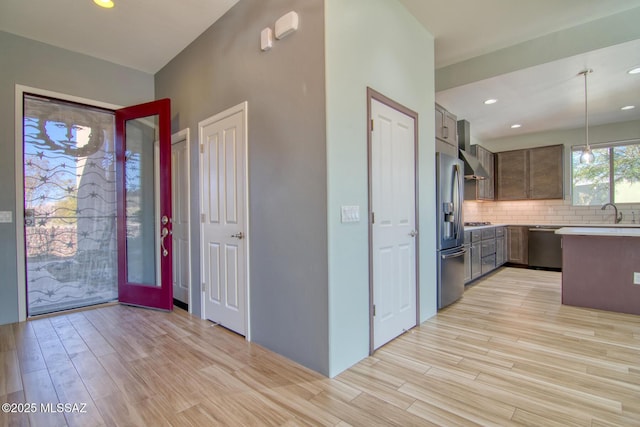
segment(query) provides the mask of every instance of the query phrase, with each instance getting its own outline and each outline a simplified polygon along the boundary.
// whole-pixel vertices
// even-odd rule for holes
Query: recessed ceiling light
[[[93,0],[95,4],[101,7],[106,8],[113,8],[114,6],[114,2],[111,0]]]
[[[511,125],[512,130],[513,129],[517,129],[522,127],[522,125],[520,124],[515,124]]]
[[[484,104],[489,105],[491,104],[495,104],[497,101],[497,99],[488,99],[484,101]]]
[[[625,111],[627,110],[631,110],[635,108],[635,106],[633,105],[626,105],[628,106],[621,107],[621,110]]]
[[[635,67],[631,69],[628,72],[628,74],[640,74],[640,67]]]

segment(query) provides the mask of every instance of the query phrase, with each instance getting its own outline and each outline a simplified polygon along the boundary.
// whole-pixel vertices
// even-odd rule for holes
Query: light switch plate
[[[12,223],[12,211],[0,211],[0,223]]]
[[[360,222],[360,217],[359,206],[341,206],[341,222],[345,223]]]
[[[637,285],[640,285],[640,272],[634,272],[633,283]]]

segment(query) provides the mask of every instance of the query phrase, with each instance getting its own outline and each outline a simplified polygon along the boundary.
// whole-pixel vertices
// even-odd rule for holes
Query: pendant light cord
[[[589,142],[589,134],[588,103],[588,94],[587,75],[593,71],[592,69],[586,69],[578,74],[584,75],[584,85],[585,107],[585,146],[582,153],[580,157],[580,163],[586,163],[588,164],[594,162],[594,156],[591,150]]]
[[[588,132],[589,125],[588,118],[588,107],[587,84],[587,74],[592,71],[588,69],[583,72],[584,76],[584,80],[585,106],[585,134],[586,150],[588,151],[590,150]]]

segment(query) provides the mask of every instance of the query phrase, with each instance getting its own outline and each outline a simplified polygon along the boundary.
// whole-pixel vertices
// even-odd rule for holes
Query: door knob
[[[243,232],[241,232],[231,235],[231,237],[239,239],[243,239],[244,237],[244,236]]]
[[[418,231],[416,230],[412,230],[409,234],[410,237],[414,237],[418,235]]]

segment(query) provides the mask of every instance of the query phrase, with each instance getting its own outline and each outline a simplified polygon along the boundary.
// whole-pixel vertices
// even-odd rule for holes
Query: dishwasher
[[[561,235],[555,234],[555,231],[561,227],[540,226],[529,228],[528,247],[529,259],[528,263],[529,267],[553,269],[558,270],[562,269],[562,256]]]

